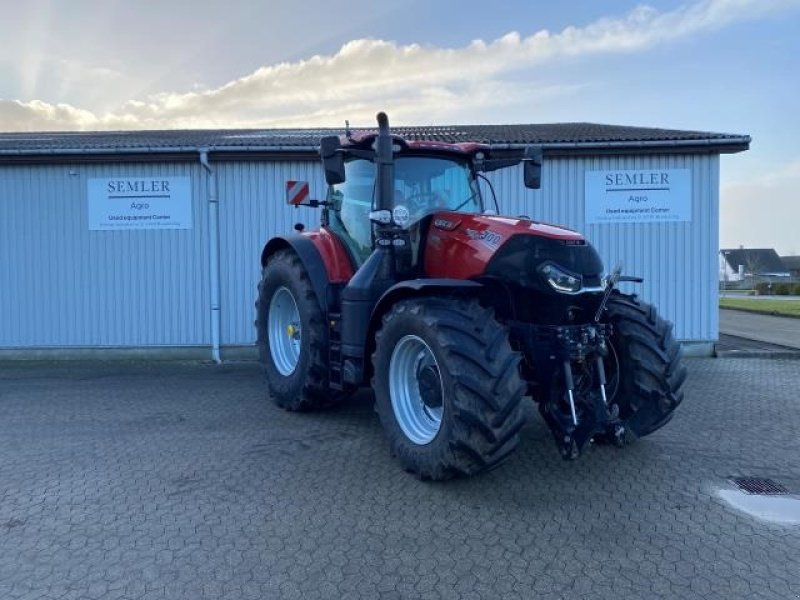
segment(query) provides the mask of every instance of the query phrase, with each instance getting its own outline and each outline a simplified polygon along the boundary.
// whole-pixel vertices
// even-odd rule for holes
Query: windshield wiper
[[[452,209],[447,209],[449,210],[458,211],[471,201],[474,200],[477,195],[477,192],[475,192],[460,204],[456,207]]]

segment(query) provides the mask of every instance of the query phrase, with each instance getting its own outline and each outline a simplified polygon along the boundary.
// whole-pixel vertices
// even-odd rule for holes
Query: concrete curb
[[[715,353],[716,358],[721,358],[776,359],[800,359],[800,350],[716,350]]]
[[[209,360],[209,347],[197,347],[110,348],[57,348],[35,349],[0,349],[0,363],[6,362],[31,361],[57,362],[64,361],[135,361],[139,360],[159,362],[178,361],[193,361],[205,362]],[[721,350],[716,348],[712,342],[681,342],[683,358],[751,358],[800,359],[800,350]],[[222,362],[250,362],[259,360],[255,346],[222,346]]]
[[[720,310],[726,310],[769,316],[786,318],[795,319],[800,319],[800,315],[786,314],[773,311],[752,309],[719,305]]]
[[[212,358],[210,346],[153,346],[151,347],[73,347],[49,348],[0,348],[0,362],[29,361],[61,361],[82,360],[123,361],[134,360],[157,361],[208,361]],[[221,346],[221,357],[223,361],[258,360],[258,352],[254,344],[245,346]]]

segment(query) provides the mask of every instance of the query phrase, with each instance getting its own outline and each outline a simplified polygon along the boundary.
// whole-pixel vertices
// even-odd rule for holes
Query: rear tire
[[[260,361],[264,369],[271,397],[279,407],[292,411],[312,410],[331,405],[340,399],[340,393],[330,391],[328,379],[328,338],[325,320],[310,281],[300,260],[291,250],[281,250],[269,258],[258,287],[258,299],[256,303],[256,315],[257,343]],[[281,338],[285,330],[286,335],[289,341]]]
[[[520,355],[511,349],[506,329],[495,320],[493,311],[480,305],[477,301],[452,298],[422,298],[400,301],[385,315],[376,339],[376,349],[373,355],[375,406],[393,453],[407,470],[425,479],[440,480],[459,475],[470,475],[495,467],[511,454],[519,442],[518,432],[525,423],[521,402],[525,388],[519,372]]]
[[[617,362],[616,374],[607,373],[615,379],[609,382],[609,391],[614,394],[608,400],[619,404],[620,416],[627,431],[633,433],[635,437],[644,437],[664,426],[672,418],[674,409],[683,401],[682,386],[686,378],[686,368],[682,365],[680,346],[672,337],[672,324],[660,317],[652,305],[639,301],[636,296],[613,292],[606,307],[608,318],[613,327],[611,340],[612,352],[607,361],[610,366]]]

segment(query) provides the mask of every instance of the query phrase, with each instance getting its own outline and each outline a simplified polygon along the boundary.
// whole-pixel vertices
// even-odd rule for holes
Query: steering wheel
[[[431,208],[446,207],[446,200],[442,193],[438,191],[432,191],[430,192],[420,192],[410,195],[405,201],[409,209],[412,214],[418,214]]]

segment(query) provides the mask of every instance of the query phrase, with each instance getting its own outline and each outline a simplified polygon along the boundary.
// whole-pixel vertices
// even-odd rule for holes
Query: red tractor
[[[547,423],[564,458],[575,459],[590,440],[624,445],[667,424],[681,400],[685,372],[670,326],[653,307],[614,288],[618,281],[642,281],[621,275],[619,267],[606,277],[598,253],[579,232],[518,217],[501,217],[487,207],[478,184],[486,172],[523,163],[524,184],[531,189],[540,187],[542,149],[533,145],[516,154],[497,155],[487,144],[408,141],[391,134],[385,113],[378,114],[378,133],[322,137],[320,149],[328,188],[327,200],[304,202],[322,208],[320,229],[307,232],[298,223],[297,234],[270,239],[261,255],[263,271],[257,304],[258,348],[272,398],[280,406],[293,412],[334,405],[359,387],[372,385],[377,412],[392,449],[405,469],[429,480],[474,474],[496,466],[514,451],[525,421],[522,399],[530,396]]]

